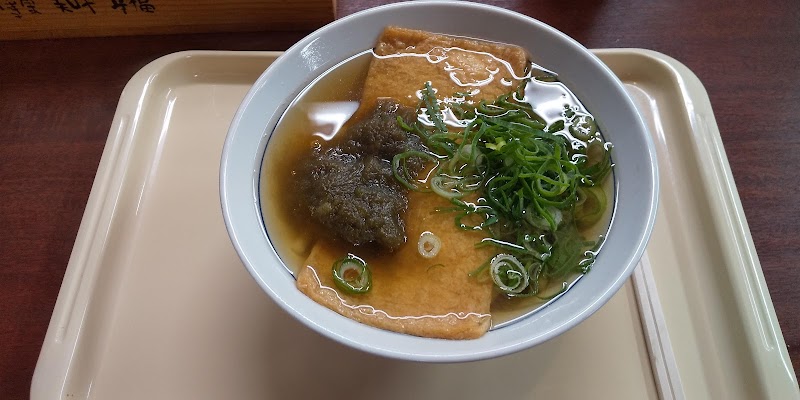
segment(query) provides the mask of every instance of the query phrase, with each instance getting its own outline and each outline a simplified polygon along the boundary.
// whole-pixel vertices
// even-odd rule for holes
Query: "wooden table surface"
[[[133,74],[154,58],[176,51],[198,49],[253,50],[284,50],[308,32],[250,33],[74,39],[64,40],[0,42],[0,399],[20,399],[28,397],[31,378],[121,91]],[[800,17],[800,0],[782,0],[754,3],[741,1],[717,0],[700,2],[672,0],[631,2],[616,0],[598,1],[498,0],[489,2],[533,16],[565,32],[589,48],[638,47],[659,51],[680,60],[698,75],[708,92],[772,298],[795,370],[800,366],[800,185]],[[339,17],[381,3],[376,0],[339,0]]]

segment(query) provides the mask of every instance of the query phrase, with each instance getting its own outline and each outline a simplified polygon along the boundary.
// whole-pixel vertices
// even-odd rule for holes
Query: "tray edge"
[[[726,264],[733,286],[733,293],[744,322],[745,333],[759,377],[769,398],[784,399],[793,398],[800,399],[800,389],[797,385],[797,380],[765,280],[724,147],[707,91],[697,75],[681,62],[665,54],[653,50],[632,48],[628,49],[600,49],[595,53],[607,55],[619,55],[634,54],[654,60],[670,70],[676,79],[683,98],[693,107],[687,115],[695,137],[694,144],[699,147],[699,151],[712,157],[711,168],[700,170],[707,195],[724,208],[712,208],[712,218],[717,235],[723,239],[723,251],[733,257]],[[787,373],[782,378],[768,372],[778,368]],[[704,115],[701,110],[708,110]]]

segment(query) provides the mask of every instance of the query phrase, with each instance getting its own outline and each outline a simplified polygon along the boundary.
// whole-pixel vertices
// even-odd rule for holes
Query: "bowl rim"
[[[642,118],[621,82],[602,61],[575,40],[545,23],[515,12],[489,5],[449,0],[394,3],[365,10],[337,20],[313,32],[292,46],[263,73],[245,96],[232,121],[223,148],[220,170],[220,199],[224,222],[235,249],[248,271],[262,288],[280,307],[315,331],[346,345],[376,354],[399,359],[435,362],[458,362],[498,357],[542,343],[570,329],[594,313],[618,291],[630,275],[643,254],[654,224],[658,201],[658,172],[654,143]],[[499,18],[514,19],[548,33],[582,54],[611,84],[636,125],[632,129],[642,134],[647,170],[642,173],[650,185],[646,190],[642,213],[643,223],[635,236],[637,240],[628,247],[632,249],[624,259],[624,267],[618,269],[613,281],[602,292],[590,297],[591,301],[570,314],[567,320],[534,338],[529,337],[523,332],[516,336],[512,335],[522,328],[521,322],[488,333],[484,337],[505,329],[517,340],[493,344],[487,348],[470,351],[470,344],[481,340],[454,341],[418,337],[382,330],[351,320],[315,303],[325,317],[306,312],[303,307],[290,299],[263,276],[254,262],[254,249],[246,244],[238,222],[238,207],[233,206],[234,187],[230,175],[234,169],[232,154],[236,146],[237,133],[240,129],[256,97],[268,82],[275,80],[276,71],[295,60],[290,57],[307,49],[319,38],[341,26],[390,12],[436,6],[451,8],[463,11],[493,14]],[[294,92],[276,108],[270,120],[276,122],[294,98],[309,82],[304,82],[298,87],[293,87]],[[284,268],[271,241],[267,238],[267,248]],[[266,236],[261,217],[260,204],[256,204],[259,225]],[[267,140],[272,132],[266,132],[270,123],[260,133],[262,141]],[[257,178],[261,168],[262,153],[254,167]],[[339,321],[334,328],[319,319]],[[341,59],[332,61],[331,66],[351,55],[342,55]],[[257,179],[253,183],[257,192],[259,184]],[[615,201],[620,189],[615,187]],[[403,343],[392,347],[386,343]],[[293,291],[300,292],[291,284]],[[255,203],[259,202],[256,192]],[[616,209],[612,218],[616,218]]]

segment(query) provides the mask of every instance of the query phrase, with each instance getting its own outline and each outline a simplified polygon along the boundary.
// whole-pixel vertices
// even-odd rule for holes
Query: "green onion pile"
[[[592,117],[565,105],[562,119],[548,125],[524,99],[524,81],[518,89],[491,102],[470,103],[468,94],[461,97],[462,101],[445,104],[439,100],[429,82],[425,84],[419,109],[420,120],[410,125],[398,118],[398,123],[403,129],[422,137],[428,152],[411,151],[395,155],[392,165],[395,178],[411,190],[432,192],[449,200],[452,205],[435,211],[455,213],[455,225],[464,230],[483,230],[489,236],[475,246],[496,246],[501,252],[472,272],[476,277],[487,272],[499,291],[510,297],[540,297],[551,282],[562,281],[562,291],[566,289],[568,278],[577,273],[586,273],[594,261],[594,253],[600,242],[586,242],[578,231],[596,224],[604,214],[607,204],[606,194],[600,186],[612,168],[608,144],[603,142]],[[406,162],[414,157],[434,165],[427,180],[420,180],[406,168]],[[448,111],[459,122],[448,126],[443,117]]]

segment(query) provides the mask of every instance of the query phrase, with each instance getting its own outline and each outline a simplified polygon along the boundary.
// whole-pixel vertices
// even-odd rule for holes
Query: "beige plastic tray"
[[[649,249],[635,275],[608,304],[582,324],[541,346],[498,359],[464,364],[421,364],[381,358],[343,347],[303,327],[273,304],[246,272],[231,246],[221,216],[218,192],[219,158],[228,124],[250,85],[280,53],[184,52],[157,59],[134,76],[123,92],[32,381],[32,399],[280,399],[349,398],[354,399],[503,398],[724,399],[800,399],[797,383],[773,309],[705,91],[695,76],[678,62],[654,52],[639,50],[600,50],[596,53],[623,79],[647,120],[657,143],[662,181],[660,209]]]

